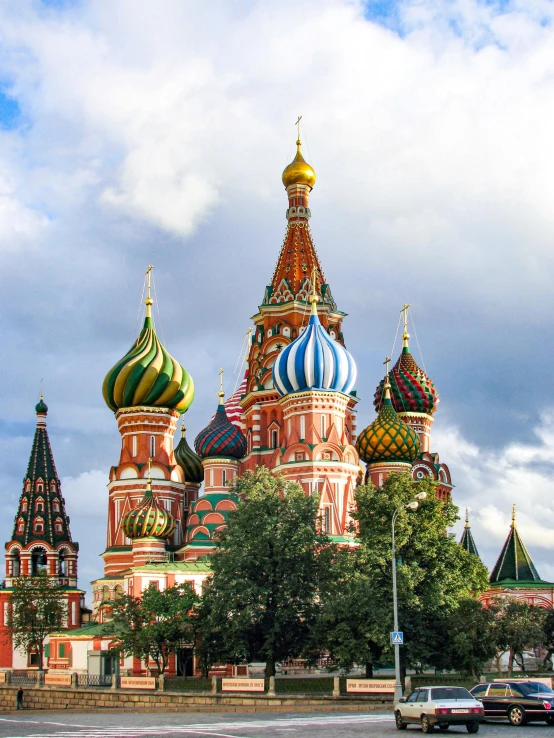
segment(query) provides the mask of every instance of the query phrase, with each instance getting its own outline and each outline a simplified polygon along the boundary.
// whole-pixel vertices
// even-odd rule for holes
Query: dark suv
[[[485,718],[494,719],[508,719],[512,725],[521,726],[528,722],[543,721],[550,725],[554,725],[554,691],[541,682],[533,681],[506,680],[501,682],[483,683],[476,686],[470,691],[473,696],[483,703]]]

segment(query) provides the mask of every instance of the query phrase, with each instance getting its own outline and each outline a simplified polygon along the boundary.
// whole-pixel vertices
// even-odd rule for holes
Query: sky
[[[232,392],[241,344],[273,271],[284,234],[287,202],[280,173],[293,156],[296,117],[302,114],[304,153],[318,175],[310,201],[314,241],[338,307],[348,314],[343,325],[346,344],[358,364],[359,430],[373,420],[372,396],[393,345],[401,306],[411,303],[413,354],[436,383],[441,399],[433,427],[432,448],[452,470],[454,502],[470,511],[472,531],[483,560],[492,567],[508,532],[512,503],[518,503],[518,526],[543,579],[554,581],[554,404],[551,377],[554,354],[552,330],[554,147],[554,3],[550,1],[401,0],[397,2],[342,0],[214,0],[206,4],[183,0],[7,0],[0,4],[0,330],[2,335],[0,437],[0,529],[8,542],[31,447],[40,380],[49,406],[48,429],[75,539],[80,543],[80,585],[102,573],[109,468],[119,459],[120,442],[114,417],[101,399],[104,376],[139,334],[144,271],[153,263],[157,300],[154,316],[163,343],[194,377],[197,398],[185,417],[190,441],[206,425],[216,406],[219,368],[225,367],[225,389]]]

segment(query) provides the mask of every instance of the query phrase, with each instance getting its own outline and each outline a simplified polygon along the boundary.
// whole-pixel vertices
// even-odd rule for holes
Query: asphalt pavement
[[[278,736],[295,735],[299,738],[360,738],[365,735],[375,738],[397,735],[406,738],[423,735],[419,727],[411,726],[400,734],[395,727],[392,712],[325,712],[319,711],[297,713],[139,713],[110,711],[93,713],[63,712],[4,713],[0,719],[0,737],[5,738],[171,738],[210,736],[214,738],[274,738]],[[486,723],[481,726],[479,737],[484,738],[554,738],[554,729],[541,722],[515,729],[507,723]],[[469,735],[464,727],[449,728],[447,735]],[[443,732],[436,730],[436,737]]]

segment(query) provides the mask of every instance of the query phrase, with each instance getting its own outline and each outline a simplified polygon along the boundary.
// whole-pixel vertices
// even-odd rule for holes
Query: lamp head
[[[413,502],[408,503],[405,507],[406,509],[411,510],[416,510],[419,506],[419,502],[416,500],[411,501]]]
[[[415,495],[415,499],[418,500],[422,500],[427,498],[427,492],[423,491]]]

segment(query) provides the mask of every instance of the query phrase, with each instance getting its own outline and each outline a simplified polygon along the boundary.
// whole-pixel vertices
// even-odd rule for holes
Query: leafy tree
[[[44,571],[35,576],[23,576],[15,579],[11,596],[7,627],[15,648],[26,654],[31,650],[38,654],[39,669],[43,670],[44,660],[44,642],[48,634],[63,627],[64,619],[67,615],[67,607],[64,595],[58,584],[47,576]]]
[[[200,610],[201,634],[200,657],[205,669],[211,662],[266,661],[266,677],[275,675],[275,662],[305,654],[320,605],[319,594],[331,565],[335,549],[320,531],[317,519],[318,499],[306,496],[300,485],[288,482],[264,468],[260,467],[234,480],[231,490],[240,500],[237,510],[230,513],[228,528],[222,532],[216,552],[210,557],[213,575],[205,590]]]
[[[544,667],[550,670],[554,667],[552,662],[554,653],[554,610],[547,610],[546,614],[543,643],[546,653],[544,660]]]
[[[456,611],[462,601],[484,590],[488,584],[488,572],[479,559],[465,551],[446,531],[457,519],[457,508],[451,503],[436,499],[436,483],[426,478],[415,484],[410,474],[390,474],[378,490],[371,484],[357,486],[353,514],[360,550],[351,557],[354,563],[342,585],[336,588],[336,597],[323,604],[323,618],[327,626],[327,642],[331,653],[339,658],[342,666],[347,669],[354,663],[371,664],[381,657],[392,658],[392,650],[389,644],[389,632],[393,630],[391,523],[394,512],[399,509],[396,523],[397,575],[400,629],[405,633],[406,646],[402,648],[403,666],[410,665],[420,669],[428,665],[439,666],[444,663],[444,630],[440,624],[448,614]],[[426,492],[427,496],[414,512],[404,508],[420,492]]]
[[[140,599],[126,595],[120,597],[113,605],[113,628],[118,631],[119,650],[128,655],[132,655],[148,663],[154,660],[159,674],[163,674],[167,667],[170,656],[181,643],[195,643],[197,620],[194,611],[199,599],[192,588],[187,584],[182,584],[160,591],[154,587],[149,587],[144,590]]]
[[[459,670],[462,674],[478,678],[483,672],[485,663],[493,658],[496,652],[498,607],[493,602],[486,608],[475,599],[463,599],[455,609],[448,613],[446,617],[442,618],[440,625],[442,631],[443,659],[442,668]]]
[[[513,665],[518,655],[521,659],[520,666],[524,671],[524,651],[542,646],[545,636],[545,627],[547,619],[547,614],[545,610],[537,606],[530,605],[522,601],[512,598],[508,598],[501,603],[498,621],[498,633],[497,637],[498,649],[497,663],[500,664],[500,657],[502,653],[509,652],[508,677],[512,675]]]

